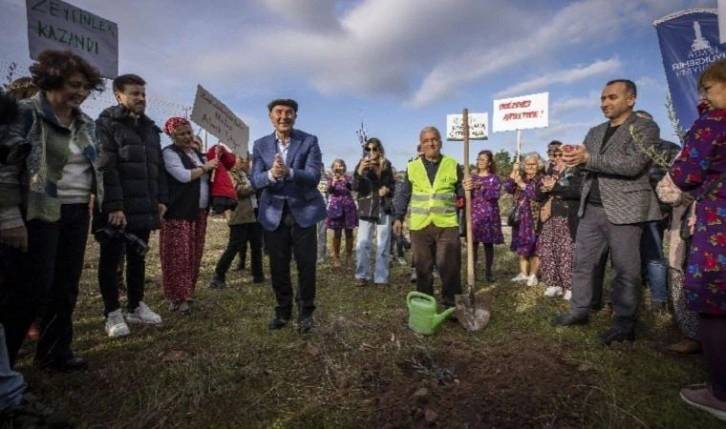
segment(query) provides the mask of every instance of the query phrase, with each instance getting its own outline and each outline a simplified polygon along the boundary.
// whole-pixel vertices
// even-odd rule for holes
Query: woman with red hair
[[[197,282],[205,240],[206,226],[210,197],[209,175],[217,166],[219,161],[215,159],[206,162],[205,156],[195,148],[191,124],[185,118],[173,117],[166,121],[165,131],[171,138],[173,143],[163,150],[169,193],[169,204],[162,226],[160,236],[160,251],[164,294],[170,304],[170,311],[178,310],[186,315],[191,314],[192,296]]]

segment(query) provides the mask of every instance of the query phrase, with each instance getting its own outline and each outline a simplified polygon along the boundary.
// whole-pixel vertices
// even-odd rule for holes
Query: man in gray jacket
[[[563,159],[567,166],[581,165],[587,173],[583,183],[579,213],[580,219],[576,239],[576,251],[573,275],[573,292],[570,312],[556,317],[552,322],[557,325],[569,325],[586,324],[593,294],[595,268],[604,252],[610,250],[615,272],[612,287],[614,322],[611,329],[597,338],[602,345],[609,345],[613,342],[635,340],[634,331],[641,286],[640,245],[643,223],[659,219],[661,215],[656,196],[649,182],[650,159],[643,149],[659,143],[659,130],[655,122],[640,118],[632,112],[638,92],[635,85],[631,80],[619,79],[607,83],[601,95],[601,109],[609,121],[590,129],[582,145],[563,148]]]

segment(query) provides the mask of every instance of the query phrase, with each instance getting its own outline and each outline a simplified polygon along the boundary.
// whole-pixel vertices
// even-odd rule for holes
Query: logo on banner
[[[668,16],[654,23],[658,35],[663,63],[674,111],[678,122],[676,132],[680,135],[691,126],[698,116],[697,110],[698,100],[698,79],[705,70],[714,63],[722,59],[726,59],[726,47],[720,44],[716,11],[708,9],[699,10],[684,10]]]

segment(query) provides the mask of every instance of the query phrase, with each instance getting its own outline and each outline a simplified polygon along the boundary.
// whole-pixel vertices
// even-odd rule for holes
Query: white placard
[[[69,50],[83,58],[99,70],[104,77],[112,79],[118,76],[118,28],[117,24],[77,7],[59,0],[26,0],[29,48],[31,59],[36,59],[42,51],[48,49],[64,51]]]
[[[521,130],[546,127],[548,126],[548,100],[549,92],[542,93],[497,100],[493,101],[492,131],[497,132]]]
[[[488,140],[488,113],[468,113],[469,131],[469,136],[470,140]],[[464,136],[463,133],[463,114],[449,114],[447,117],[447,136],[447,140],[455,140],[462,141]]]
[[[249,131],[249,127],[240,119],[225,105],[200,85],[198,85],[196,96],[191,116],[191,120],[195,122],[205,130],[218,138],[221,142],[226,144],[237,154],[246,157],[248,149]]]

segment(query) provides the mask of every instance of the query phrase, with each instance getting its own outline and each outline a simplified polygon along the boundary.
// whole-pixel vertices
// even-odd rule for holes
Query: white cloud
[[[599,107],[598,95],[595,92],[591,92],[587,96],[579,97],[562,98],[554,101],[550,107],[551,115],[549,117],[561,115],[568,112]]]
[[[518,83],[495,94],[493,97],[498,98],[509,96],[523,95],[538,90],[544,89],[548,86],[554,84],[571,84],[595,76],[606,74],[611,74],[620,69],[622,64],[616,57],[605,61],[598,60],[588,65],[565,70],[558,70]]]

